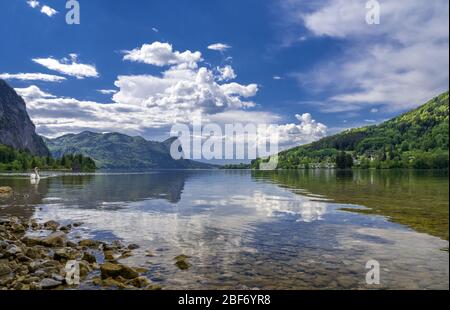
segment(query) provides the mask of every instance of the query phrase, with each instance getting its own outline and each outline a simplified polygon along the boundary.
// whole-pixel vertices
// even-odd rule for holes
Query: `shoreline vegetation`
[[[29,171],[37,166],[40,170],[55,171],[93,172],[97,169],[95,161],[89,157],[84,156],[80,154],[66,154],[61,156],[61,158],[54,158],[50,156],[42,157],[38,156],[34,156],[26,151],[16,150],[10,147],[0,144],[0,172],[24,172]]]

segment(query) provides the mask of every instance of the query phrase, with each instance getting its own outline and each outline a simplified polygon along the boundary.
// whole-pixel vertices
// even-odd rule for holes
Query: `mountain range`
[[[296,147],[279,153],[278,169],[290,169],[337,166],[340,157],[344,162],[363,168],[448,168],[449,140],[448,132],[449,120],[449,93],[445,92],[420,107],[378,125],[346,130],[340,133],[309,144]],[[217,168],[217,166],[189,160],[174,160],[170,154],[170,147],[174,138],[161,142],[149,141],[141,137],[134,137],[118,133],[96,133],[87,131],[77,134],[69,134],[53,139],[43,138],[36,134],[35,127],[27,113],[25,101],[4,81],[0,79],[0,144],[15,150],[25,151],[35,156],[60,158],[67,154],[80,154],[92,158],[100,169],[200,169]],[[251,167],[257,170],[262,159],[252,161]],[[6,149],[5,154],[11,152]]]
[[[55,159],[59,159],[68,154],[81,154],[94,160],[98,168],[111,169],[199,169],[215,168],[217,166],[188,160],[174,160],[170,154],[170,147],[174,138],[161,142],[148,141],[141,137],[133,137],[118,133],[103,133],[84,132],[77,134],[68,134],[54,139],[50,139],[39,136],[35,130],[35,126],[28,115],[25,102],[5,81],[0,80],[0,145],[2,149],[2,158],[17,169],[28,165],[23,164],[24,160],[13,162],[18,157],[25,157],[14,151],[23,151],[27,154],[43,158],[51,156]],[[38,157],[34,159],[39,163]]]
[[[134,137],[118,133],[96,133],[87,131],[77,134],[69,134],[53,139],[44,139],[53,156],[58,158],[65,154],[72,153],[80,153],[93,159],[96,163],[97,167],[105,169],[130,169],[134,170],[143,169],[203,169],[216,168],[216,166],[189,160],[174,160],[170,154],[170,147],[174,139],[173,137],[163,142],[149,141],[141,137]]]

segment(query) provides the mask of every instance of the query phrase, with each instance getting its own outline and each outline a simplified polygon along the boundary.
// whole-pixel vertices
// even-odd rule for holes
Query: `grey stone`
[[[4,276],[10,274],[12,272],[11,268],[5,265],[0,265],[0,276]]]
[[[54,274],[56,273],[52,274],[52,278],[57,281],[62,282],[66,281],[64,280],[66,279],[62,276],[58,274]]]
[[[62,282],[54,279],[48,278],[44,278],[46,279],[41,280],[39,284],[42,289],[49,289],[54,288],[62,284]]]
[[[66,241],[66,235],[64,232],[60,231],[56,232],[55,232],[46,237],[42,239],[41,244],[47,247],[61,247],[65,245]]]
[[[136,244],[131,244],[126,247],[130,250],[134,250],[139,248],[140,246]]]

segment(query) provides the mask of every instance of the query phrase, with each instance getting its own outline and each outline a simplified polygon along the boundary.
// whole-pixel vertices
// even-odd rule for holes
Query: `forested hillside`
[[[85,131],[78,134],[69,134],[53,139],[44,139],[53,156],[58,158],[64,154],[74,153],[88,156],[94,160],[99,168],[108,169],[130,169],[134,170],[151,169],[202,169],[215,168],[214,165],[207,164],[190,160],[174,160],[170,154],[170,148],[173,138],[167,140],[163,142],[149,141],[141,137],[133,137],[118,133],[108,133],[104,134]]]
[[[75,155],[69,154],[64,155],[58,158],[54,158],[50,156],[41,157],[39,156],[35,156],[25,151],[15,150],[7,146],[0,144],[0,172],[3,171],[17,172],[30,170],[36,167],[40,168],[42,170],[67,170],[89,172],[96,170],[96,163],[90,158],[79,154]]]
[[[445,92],[418,108],[378,125],[348,130],[336,135],[330,136],[313,143],[297,147],[280,153],[278,169],[293,169],[315,167],[329,167],[348,168],[354,166],[362,168],[410,168],[437,169],[448,168],[448,162],[449,138],[448,134],[449,116],[449,93]],[[252,162],[252,167],[258,169],[261,158]]]

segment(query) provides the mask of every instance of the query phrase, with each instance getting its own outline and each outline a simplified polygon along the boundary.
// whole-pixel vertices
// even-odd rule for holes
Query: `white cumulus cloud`
[[[188,50],[184,52],[174,51],[171,44],[167,43],[162,43],[157,41],[150,44],[144,44],[139,48],[134,49],[130,51],[125,51],[124,60],[149,64],[157,66],[179,65],[191,68],[197,67],[197,63],[202,60],[202,56],[200,52],[192,52]]]
[[[31,0],[27,1],[27,4],[32,8],[36,8],[40,5],[39,1],[34,0]]]
[[[168,137],[170,126],[177,122],[191,122],[193,114],[198,115],[195,110],[183,110],[179,107],[174,109],[163,106],[149,106],[142,104],[118,102],[102,103],[80,100],[68,97],[58,97],[42,90],[38,86],[33,85],[26,88],[15,88],[16,92],[23,97],[27,104],[27,109],[40,134],[50,137],[54,137],[69,133],[75,133],[87,130],[99,132],[119,132],[131,135],[140,135],[151,139],[158,130],[162,137]],[[230,109],[225,111],[213,114],[202,113],[204,124],[212,122],[224,128],[225,124],[241,123],[245,125],[249,122],[257,125],[262,124],[267,125],[266,130],[258,130],[257,135],[241,136],[236,137],[237,142],[248,138],[247,143],[256,143],[265,139],[269,142],[270,137],[276,135],[279,142],[279,150],[311,142],[325,136],[327,132],[326,126],[313,120],[309,113],[295,116],[300,122],[278,125],[282,117],[270,112],[252,111],[237,109]]]
[[[356,0],[338,0],[316,1],[313,6],[301,0],[290,0],[282,3],[286,14],[291,22],[307,29],[316,38],[329,38],[340,41],[344,51],[329,61],[323,61],[309,72],[301,72],[296,74],[301,85],[319,93],[323,90],[334,95],[327,97],[321,109],[330,112],[359,110],[365,107],[378,106],[383,110],[396,111],[414,108],[427,100],[448,89],[449,77],[449,30],[448,26],[449,14],[449,4],[447,0],[425,1],[417,0],[381,1],[381,21],[379,25],[368,25],[365,20],[366,10],[365,5],[366,1]]]
[[[230,83],[221,85],[220,87],[226,95],[236,95],[241,96],[246,98],[250,97],[255,96],[258,90],[258,88],[257,84],[250,84],[245,86],[234,82]]]
[[[253,107],[254,103],[243,98],[249,98],[256,95],[258,88],[257,84],[242,85],[235,82],[231,83],[220,83],[237,77],[231,66],[217,69],[218,75],[206,67],[198,67],[202,59],[202,53],[187,51],[182,52],[174,51],[169,43],[152,42],[125,54],[124,60],[131,60],[159,66],[170,66],[158,76],[150,75],[141,75],[119,76],[114,85],[120,89],[113,97],[114,102],[145,106],[149,108],[158,109],[160,113],[167,114],[172,120],[190,120],[190,114],[196,111],[208,114],[219,113],[231,109],[237,109]]]
[[[34,81],[55,82],[60,82],[66,80],[66,78],[61,76],[45,74],[41,73],[19,73],[15,74],[5,73],[1,73],[0,75],[0,79],[13,79],[25,81]]]
[[[205,122],[213,122],[221,126],[238,122],[261,124],[271,124],[270,129],[279,133],[281,137],[280,142],[284,145],[294,145],[308,142],[323,136],[327,127],[313,120],[308,113],[297,117],[300,123],[277,125],[281,120],[280,116],[270,112],[251,110],[257,105],[250,99],[258,93],[258,85],[254,83],[245,85],[227,81],[238,77],[231,66],[212,69],[202,66],[200,52],[175,52],[170,45],[158,42],[146,45],[154,47],[136,49],[134,55],[143,62],[160,67],[165,66],[158,75],[122,75],[117,77],[115,84],[117,91],[112,89],[98,89],[99,93],[113,95],[111,101],[103,103],[56,96],[40,89],[34,85],[27,88],[19,88],[15,90],[24,97],[31,117],[35,123],[39,133],[50,137],[87,130],[99,132],[109,132],[116,131],[132,135],[141,135],[147,138],[152,138],[156,132],[165,137],[169,135],[170,127],[176,123],[192,124],[192,121],[200,115]],[[73,54],[70,59],[58,61],[50,57],[51,63],[45,63],[49,67],[63,71],[67,74],[76,72],[78,76],[87,76],[69,66],[77,62],[77,57]],[[271,130],[263,133],[263,135],[272,135]],[[37,63],[44,63],[37,59]],[[60,67],[66,65],[70,67]]]
[[[310,113],[296,114],[295,116],[299,123],[291,123],[268,128],[272,131],[278,133],[279,137],[279,143],[281,148],[287,148],[312,142],[326,136],[328,130],[327,126],[319,122],[315,121],[312,117]]]
[[[37,99],[48,98],[52,98],[56,97],[52,95],[43,91],[38,87],[34,85],[24,88],[16,88],[15,91],[27,102],[31,102]]]
[[[76,58],[76,54],[70,54],[71,60],[65,58],[60,60],[51,57],[47,58],[34,58],[33,61],[51,70],[70,76],[76,77],[77,79],[81,79],[89,77],[93,77],[95,78],[99,77],[99,73],[97,71],[95,66],[93,65],[78,63]]]
[[[117,91],[118,90],[108,89],[98,89],[100,90],[96,90],[100,93],[106,95],[111,95],[116,93]]]
[[[233,68],[229,65],[228,65],[224,67],[218,67],[217,70],[219,73],[220,74],[218,78],[221,81],[226,81],[235,79],[237,76]]]
[[[56,11],[56,10],[46,5],[43,5],[41,9],[41,13],[42,13],[50,17],[51,17],[59,12]]]
[[[208,49],[212,50],[217,51],[223,52],[231,48],[231,46],[227,44],[223,43],[216,43],[208,46]]]

